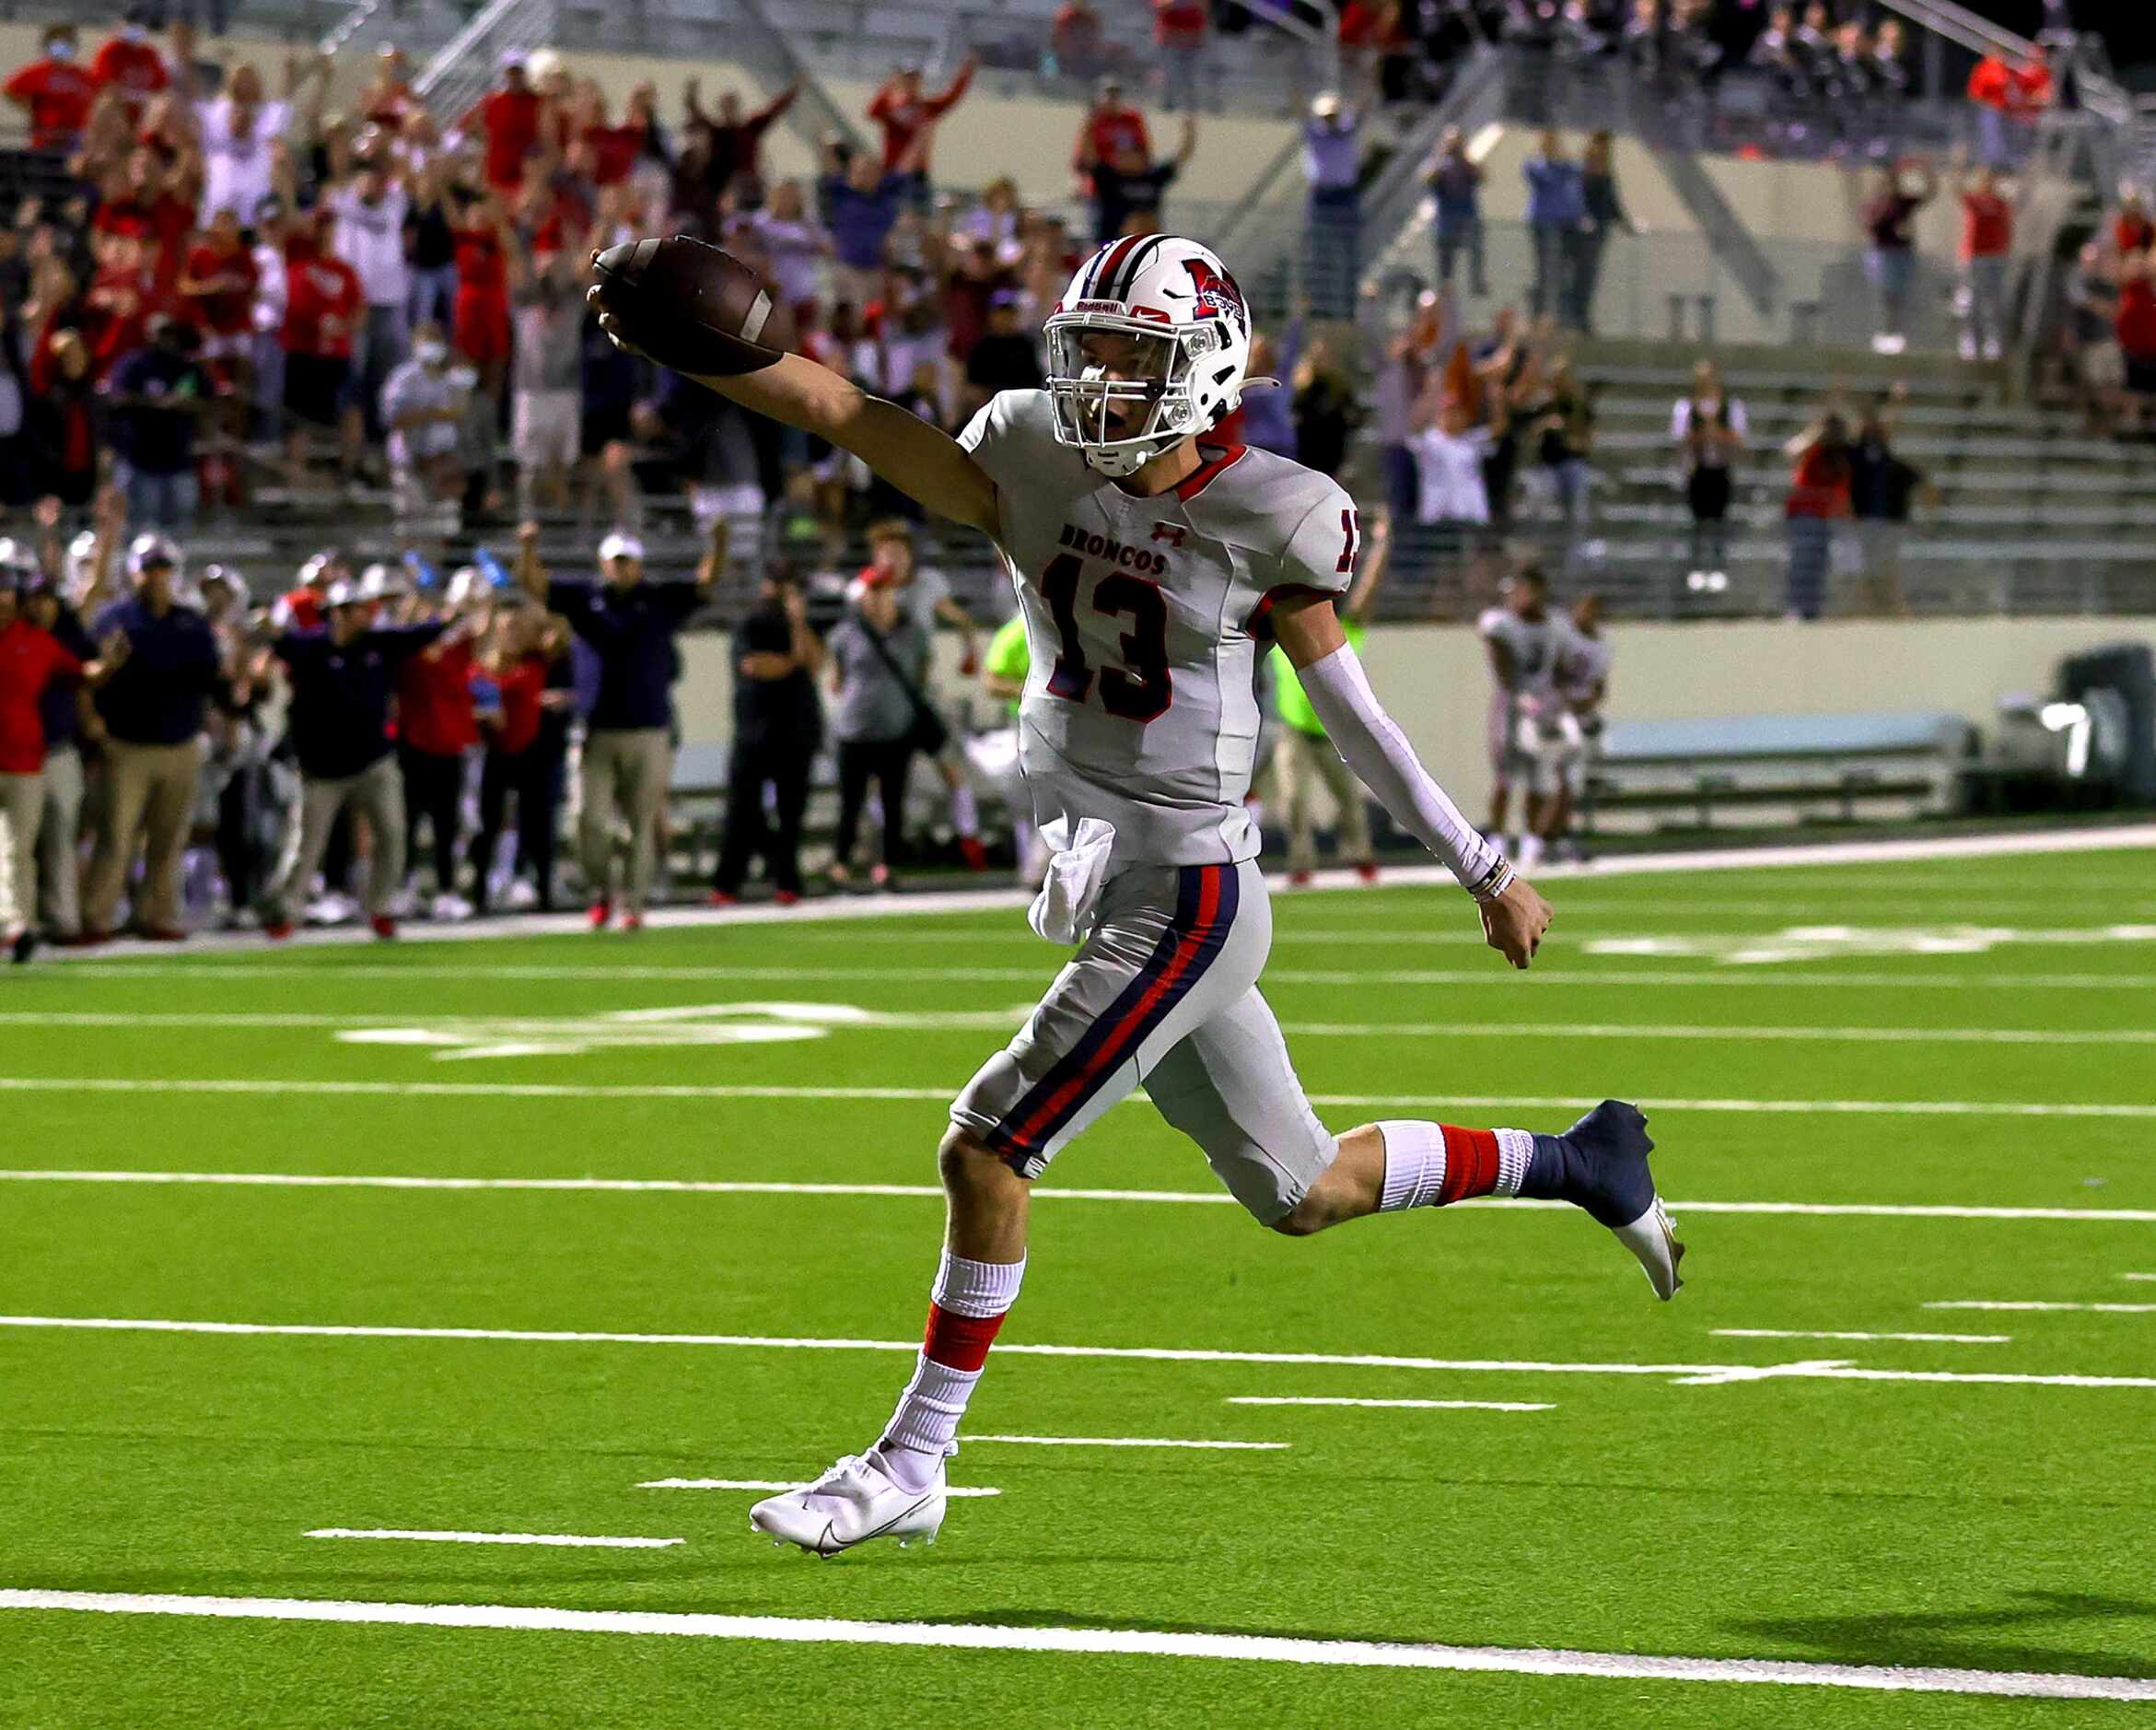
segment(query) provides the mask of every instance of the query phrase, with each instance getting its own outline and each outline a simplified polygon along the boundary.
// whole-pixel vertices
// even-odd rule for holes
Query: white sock
[[[959,836],[967,837],[978,836],[979,828],[977,802],[973,789],[962,781],[950,789],[950,810],[952,823]]]
[[[946,1457],[955,1454],[958,1427],[973,1387],[980,1380],[986,1344],[961,1338],[942,1343],[947,1354],[973,1362],[971,1368],[928,1356],[938,1345],[938,1333],[969,1336],[976,1331],[964,1324],[999,1321],[1017,1300],[1026,1262],[987,1263],[957,1257],[945,1250],[933,1289],[928,1339],[876,1451],[886,1472],[904,1490],[921,1490],[933,1482]]]
[[[1448,1151],[1445,1126],[1427,1121],[1386,1120],[1378,1125],[1384,1140],[1385,1161],[1379,1211],[1393,1211],[1471,1198],[1475,1195],[1517,1196],[1532,1158],[1534,1139],[1533,1133],[1507,1128],[1487,1131],[1453,1130],[1463,1141],[1463,1158],[1484,1162],[1481,1175],[1487,1179],[1486,1186],[1473,1184],[1473,1171],[1463,1171],[1455,1193],[1447,1195]],[[1483,1136],[1494,1138],[1494,1162],[1486,1144],[1472,1146]]]
[[[1521,867],[1532,868],[1541,860],[1544,848],[1544,839],[1539,834],[1529,832],[1522,836],[1517,859]]]

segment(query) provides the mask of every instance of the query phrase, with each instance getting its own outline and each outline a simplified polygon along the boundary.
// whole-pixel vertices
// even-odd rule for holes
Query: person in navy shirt
[[[291,907],[305,893],[319,867],[336,819],[346,811],[365,821],[373,839],[366,905],[374,932],[386,939],[397,934],[390,906],[403,875],[406,830],[402,782],[393,755],[389,719],[399,671],[407,660],[469,622],[440,620],[402,627],[379,627],[375,623],[376,603],[348,579],[339,579],[326,591],[326,629],[286,632],[273,640],[271,651],[284,663],[292,690],[288,731],[303,783],[301,840],[289,869],[269,888],[262,907],[263,929],[274,940],[291,935]]]
[[[604,929],[613,914],[612,826],[618,812],[632,836],[629,868],[620,894],[623,929],[639,929],[656,864],[657,829],[670,771],[670,690],[680,665],[675,638],[687,621],[708,599],[721,564],[707,557],[693,583],[650,584],[644,580],[642,544],[620,530],[607,535],[598,549],[600,582],[550,581],[538,555],[538,526],[527,522],[519,531],[519,579],[530,594],[565,619],[598,663],[598,687],[588,714],[581,775],[581,812],[578,839],[593,929]]]
[[[225,678],[219,647],[204,615],[174,598],[181,566],[178,550],[164,535],[139,535],[129,550],[128,569],[135,592],[99,613],[91,633],[118,668],[98,695],[97,710],[105,730],[106,789],[85,898],[85,941],[95,942],[108,938],[138,844],[145,847],[145,871],[134,907],[140,933],[156,941],[181,941],[181,874],[189,824],[198,793],[207,704]]]

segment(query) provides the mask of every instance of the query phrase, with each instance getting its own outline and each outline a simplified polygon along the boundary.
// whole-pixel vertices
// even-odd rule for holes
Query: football
[[[725,376],[751,372],[774,364],[784,352],[766,340],[775,337],[773,298],[754,271],[721,249],[684,236],[623,242],[592,256],[598,306],[613,320],[617,334],[660,364],[683,373]]]

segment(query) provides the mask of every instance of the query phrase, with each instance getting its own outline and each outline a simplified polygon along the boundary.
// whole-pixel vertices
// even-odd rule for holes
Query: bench
[[[1641,817],[1654,827],[1713,827],[1718,814],[1751,822],[1825,820],[1856,822],[1860,811],[1884,805],[1894,816],[1951,813],[1962,804],[1964,768],[1975,747],[1975,731],[1962,716],[1939,711],[1896,711],[1860,714],[1779,715],[1611,722],[1590,773],[1583,817],[1590,829],[1614,815]]]

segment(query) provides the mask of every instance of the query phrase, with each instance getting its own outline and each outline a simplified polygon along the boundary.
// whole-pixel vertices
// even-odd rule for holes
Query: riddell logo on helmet
[[[1231,318],[1241,328],[1248,329],[1247,309],[1238,285],[1225,270],[1217,270],[1206,261],[1194,258],[1183,262],[1196,290],[1194,316],[1201,318],[1209,316]]]
[[[1077,313],[1094,312],[1103,312],[1120,314],[1125,310],[1125,304],[1121,301],[1100,299],[1080,300],[1067,308],[1059,307],[1058,311],[1066,310]]]

